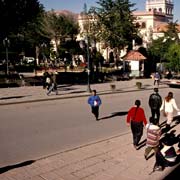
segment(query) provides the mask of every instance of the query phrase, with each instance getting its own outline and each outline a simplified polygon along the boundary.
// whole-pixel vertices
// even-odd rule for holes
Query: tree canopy
[[[166,62],[167,69],[168,68],[172,70],[177,71],[178,71],[180,67],[180,50],[179,52],[180,47],[180,43],[178,35],[179,32],[177,28],[177,23],[170,22],[167,26],[167,31],[164,32],[165,36],[152,41],[152,42],[149,47],[148,50],[149,53],[152,58],[153,61],[158,62]]]
[[[12,0],[14,1],[8,0],[0,0],[0,22],[1,26],[0,37],[3,38],[7,37],[8,36],[12,33],[14,34],[19,32],[19,30],[23,27],[27,26],[28,23],[33,23],[39,15],[40,14],[44,11],[43,8],[43,7],[39,2],[38,0]]]
[[[133,8],[134,4],[130,3],[129,0],[100,0],[97,2],[98,6],[99,7],[92,7],[90,11],[97,19],[96,25],[96,29],[98,30],[96,33],[96,38],[100,40],[101,42],[105,42],[107,44],[112,48],[121,48],[131,44],[132,40],[135,36],[137,32],[134,23],[133,24],[134,19],[132,13],[133,10],[130,10]]]

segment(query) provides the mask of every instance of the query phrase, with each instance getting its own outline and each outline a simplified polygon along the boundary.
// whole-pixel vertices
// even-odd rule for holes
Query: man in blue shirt
[[[100,98],[97,94],[96,96],[96,90],[94,90],[93,89],[92,94],[88,99],[88,103],[91,107],[92,112],[94,115],[97,121],[100,119],[98,119],[99,117],[99,107],[101,104],[102,103]]]

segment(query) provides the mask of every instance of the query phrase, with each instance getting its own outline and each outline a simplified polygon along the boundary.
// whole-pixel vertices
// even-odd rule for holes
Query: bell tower
[[[146,11],[148,12],[152,12],[160,14],[164,14],[165,16],[165,21],[168,22],[172,22],[173,20],[173,11],[174,5],[173,0],[146,0]]]

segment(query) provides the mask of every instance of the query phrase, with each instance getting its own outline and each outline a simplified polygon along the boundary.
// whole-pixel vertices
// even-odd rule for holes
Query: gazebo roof
[[[123,59],[126,61],[141,61],[146,59],[148,59],[139,52],[135,50],[132,50],[130,51],[125,55]]]

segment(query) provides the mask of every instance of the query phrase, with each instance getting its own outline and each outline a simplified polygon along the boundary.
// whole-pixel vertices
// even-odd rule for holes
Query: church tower
[[[165,22],[172,22],[173,20],[173,11],[174,5],[173,0],[146,0],[146,11],[149,12],[153,12],[159,14],[164,14],[165,16]]]

